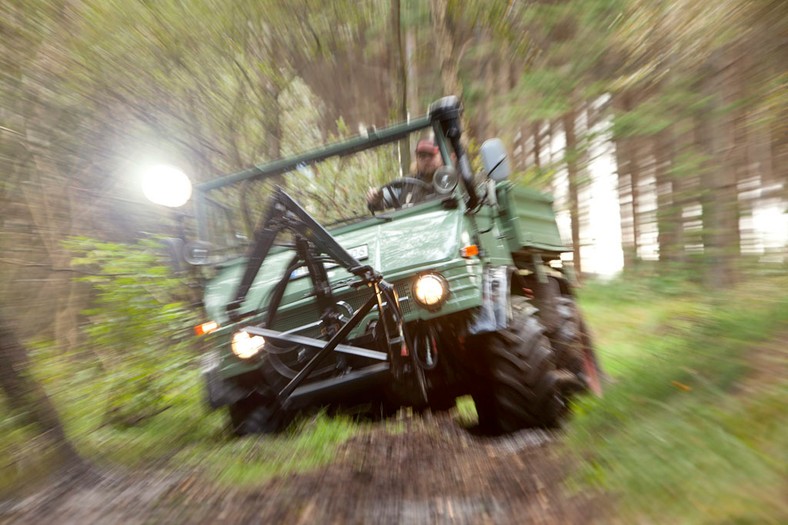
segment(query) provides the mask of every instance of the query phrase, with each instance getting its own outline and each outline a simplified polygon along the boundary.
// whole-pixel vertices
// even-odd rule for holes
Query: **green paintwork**
[[[560,239],[550,196],[505,182],[497,185],[498,207],[484,206],[474,214],[466,214],[460,189],[456,189],[457,208],[448,210],[439,199],[335,229],[330,232],[346,250],[367,244],[369,257],[362,262],[381,272],[385,279],[396,286],[406,321],[434,318],[479,307],[482,302],[482,274],[484,265],[513,265],[512,253],[520,251],[563,252],[567,250]],[[219,268],[217,277],[207,284],[204,302],[209,316],[224,326],[215,339],[223,343],[220,368],[222,376],[229,377],[254,370],[254,362],[241,362],[229,351],[229,339],[236,327],[229,325],[225,307],[231,299],[245,268],[246,260],[242,258]],[[311,324],[320,319],[320,312],[311,296],[311,280],[305,276],[291,280],[286,290],[273,329],[284,331]],[[256,312],[256,316],[243,320],[242,326],[262,321],[270,294],[293,255],[293,251],[285,250],[269,255],[254,282],[241,309],[245,312]],[[437,271],[447,278],[450,288],[449,300],[436,312],[419,307],[411,297],[411,286],[416,277],[424,271]],[[328,270],[329,279],[335,285],[334,298],[349,304],[354,310],[361,306],[372,291],[341,285],[356,280],[340,266]],[[479,256],[467,259],[460,256],[460,248],[477,242],[482,250]],[[377,314],[373,310],[350,337],[358,335]],[[298,333],[319,338],[319,327],[313,326]]]
[[[470,222],[461,208],[450,210],[443,209],[439,201],[433,201],[388,215],[392,220],[373,219],[332,231],[332,235],[348,250],[366,244],[368,248],[369,258],[360,262],[374,267],[391,283],[426,270],[456,266],[481,265],[481,260],[463,260],[459,254],[461,243],[470,244],[472,236]],[[219,275],[206,286],[205,307],[211,318],[222,324],[227,322],[225,307],[230,300],[245,267],[245,260],[241,259],[225,266],[219,270]],[[294,254],[290,251],[283,251],[269,256],[258,274],[241,309],[242,312],[254,312],[266,304],[272,288],[279,280],[287,264]],[[311,299],[301,300],[311,289],[311,283],[307,276],[294,280],[289,284],[282,302],[282,311],[300,301],[309,303]],[[332,283],[347,281],[353,276],[340,267],[328,270],[329,278]],[[447,305],[452,308],[442,314],[466,308],[465,304]],[[418,318],[431,317],[424,311]],[[340,296],[344,290],[340,289],[334,293]]]
[[[501,182],[497,188],[502,233],[505,237],[510,252],[526,251],[557,252],[571,251],[562,242],[552,206],[553,198],[549,195],[530,189],[516,186],[509,182]]]
[[[497,198],[477,206],[478,195],[486,193],[486,188],[475,188],[472,173],[459,141],[459,101],[448,96],[432,105],[428,116],[375,131],[298,155],[256,166],[197,186],[195,202],[199,237],[205,239],[207,215],[205,211],[210,191],[249,180],[260,180],[333,157],[348,155],[396,141],[411,134],[432,127],[445,164],[452,165],[457,157],[461,182],[450,196],[442,197],[330,230],[331,235],[350,252],[365,245],[368,255],[359,261],[374,268],[397,290],[405,322],[438,318],[476,309],[483,304],[483,275],[487,266],[513,266],[513,255],[525,251],[558,252],[567,250],[560,240],[550,197],[504,182],[495,187]],[[240,308],[245,320],[235,324],[229,322],[225,307],[234,300],[248,261],[243,258],[218,266],[216,277],[206,285],[204,301],[206,312],[223,327],[210,338],[220,352],[220,374],[226,378],[251,371],[256,367],[254,359],[244,362],[234,356],[229,348],[232,333],[243,326],[267,322],[266,309],[272,293],[294,256],[293,251],[279,248],[268,253]],[[312,294],[312,283],[308,275],[296,276],[291,276],[273,323],[269,328],[280,331],[295,331],[304,336],[321,337],[319,322],[322,315]],[[349,317],[369,299],[372,289],[350,287],[359,280],[341,266],[327,269],[333,296],[342,314]],[[418,305],[412,296],[413,282],[424,272],[438,272],[449,282],[448,300],[438,310],[429,310]],[[349,339],[360,336],[378,313],[374,310],[356,326]],[[479,255],[467,258],[461,257],[461,249],[473,244],[479,245]]]
[[[458,207],[448,210],[440,200],[434,200],[354,224],[332,229],[331,234],[348,250],[367,244],[369,257],[361,262],[381,272],[385,279],[396,286],[406,321],[435,318],[478,307],[482,302],[482,274],[484,265],[512,265],[512,253],[520,251],[562,252],[568,250],[561,241],[549,195],[503,182],[497,185],[498,207],[484,206],[473,215],[465,212],[459,187],[456,192]],[[224,326],[215,339],[222,342],[220,373],[226,378],[250,371],[255,367],[254,362],[241,362],[229,351],[229,339],[236,327],[229,325],[225,307],[231,299],[245,268],[246,260],[242,258],[219,268],[217,276],[207,285],[204,302],[209,316]],[[314,323],[321,317],[311,293],[311,280],[306,276],[291,280],[286,290],[273,329],[284,331]],[[245,312],[256,312],[256,316],[241,323],[247,325],[262,321],[270,294],[293,255],[293,251],[285,250],[269,255],[254,282],[241,309]],[[419,307],[411,297],[411,285],[419,273],[436,270],[447,278],[450,288],[450,299],[436,312]],[[339,266],[328,270],[329,279],[335,284],[334,297],[357,310],[372,291],[340,284],[354,282],[353,276]],[[460,248],[477,242],[481,249],[480,256],[466,259],[460,256]],[[350,337],[358,335],[377,314],[373,310]],[[314,326],[298,333],[319,338],[319,328]]]
[[[486,262],[494,266],[508,265],[512,265],[512,256],[503,230],[499,212],[495,208],[488,206],[483,206],[474,216],[479,234],[478,235],[479,246]]]

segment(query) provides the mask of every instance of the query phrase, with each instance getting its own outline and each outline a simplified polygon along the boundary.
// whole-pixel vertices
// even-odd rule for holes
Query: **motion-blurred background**
[[[465,106],[466,138],[473,153],[485,139],[498,135],[508,145],[516,182],[554,193],[565,240],[575,247],[569,260],[587,287],[582,291],[602,353],[615,377],[653,369],[653,362],[633,364],[632,356],[666,338],[688,353],[704,349],[698,362],[674,361],[660,386],[677,393],[695,392],[704,384],[720,395],[749,373],[748,350],[761,338],[774,350],[763,369],[784,370],[788,241],[788,7],[783,0],[548,0],[232,1],[3,0],[0,9],[0,304],[7,325],[29,350],[33,375],[54,399],[70,436],[84,456],[113,458],[122,449],[156,449],[154,436],[177,426],[181,444],[203,442],[223,425],[199,412],[199,389],[190,327],[202,319],[190,280],[169,276],[151,237],[189,228],[189,207],[180,213],[151,204],[143,197],[141,179],[147,167],[163,163],[179,167],[194,183],[424,113],[430,102],[449,93],[460,96]],[[335,163],[319,172],[303,171],[276,181],[324,221],[364,209],[365,190],[410,169],[412,143],[357,164]],[[22,411],[2,405],[3,465],[22,477],[38,443]],[[762,439],[731,432],[745,443],[744,464],[785,465],[785,451],[774,446],[785,433],[769,425]],[[752,417],[761,422],[785,417],[776,392],[785,392],[785,380],[770,377],[779,390],[770,390]],[[732,367],[692,384],[708,363],[723,355],[729,347]],[[729,494],[742,480],[734,476],[713,496],[696,496],[703,515],[722,494]],[[599,475],[598,483],[622,491],[632,480],[611,470]],[[779,472],[758,466],[750,480],[780,480]],[[765,508],[783,508],[774,487]],[[262,199],[272,182],[251,190]],[[648,389],[641,399],[663,399]]]

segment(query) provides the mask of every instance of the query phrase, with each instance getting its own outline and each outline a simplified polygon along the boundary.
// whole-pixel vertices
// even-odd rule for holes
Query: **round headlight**
[[[418,277],[414,284],[413,288],[414,296],[417,302],[428,309],[433,309],[438,307],[445,301],[448,296],[448,284],[444,278],[437,274],[426,274]]]
[[[234,354],[240,358],[244,359],[248,359],[258,354],[265,343],[264,337],[258,336],[254,336],[245,331],[239,331],[234,333],[231,344],[231,348]]]

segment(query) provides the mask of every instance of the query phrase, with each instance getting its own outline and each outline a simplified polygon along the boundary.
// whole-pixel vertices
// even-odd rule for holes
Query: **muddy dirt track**
[[[568,462],[561,457],[558,437],[543,431],[524,431],[510,436],[494,438],[471,435],[447,416],[407,421],[405,433],[389,434],[382,427],[343,444],[333,465],[308,473],[273,480],[255,489],[231,489],[213,486],[192,473],[160,470],[85,474],[69,482],[54,483],[29,497],[0,505],[0,523],[59,524],[135,524],[160,523],[175,524],[256,523],[418,524],[437,523],[474,524],[478,523],[519,524],[587,523],[600,520],[603,502],[566,494],[562,482],[568,473]]]

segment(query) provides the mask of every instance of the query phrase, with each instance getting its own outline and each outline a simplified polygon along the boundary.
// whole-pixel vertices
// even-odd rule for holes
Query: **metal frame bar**
[[[432,127],[442,156],[447,165],[453,164],[448,148],[449,143],[455,149],[459,171],[468,195],[468,206],[471,211],[478,205],[478,199],[473,182],[473,174],[466,154],[459,139],[462,133],[460,118],[462,108],[457,98],[452,96],[440,99],[431,105],[427,115],[406,123],[402,123],[378,130],[373,129],[350,139],[316,149],[285,159],[278,159],[264,164],[256,165],[229,175],[202,183],[195,187],[195,211],[199,239],[207,239],[207,228],[204,215],[208,191],[246,181],[267,179],[294,170],[301,166],[310,165],[336,156],[340,157],[350,155],[368,149],[399,141],[411,134]]]
[[[363,283],[382,280],[380,274],[367,265],[363,265],[335,240],[328,231],[324,228],[279,187],[271,198],[268,210],[254,234],[255,242],[250,248],[247,265],[234,297],[227,305],[227,312],[232,320],[240,320],[239,310],[263,262],[267,256],[278,234],[285,229],[289,229],[316,247],[321,252],[329,256],[346,269],[361,279]],[[305,260],[314,284],[320,282],[320,275],[315,275],[315,264],[321,264],[313,261]],[[317,295],[325,294],[323,290],[314,290]],[[269,317],[273,316],[269,311]]]
[[[318,302],[327,309],[321,313],[321,321],[332,324],[327,331],[329,341],[312,340],[307,345],[320,350],[278,394],[278,399],[284,404],[327,355],[336,350],[368,313],[376,306],[384,330],[388,354],[371,351],[377,360],[386,355],[395,375],[406,369],[403,362],[410,358],[423,399],[427,401],[425,378],[414,352],[410,351],[396,291],[375,269],[359,262],[332,237],[330,233],[281,189],[277,188],[271,197],[269,206],[254,233],[254,242],[249,249],[246,269],[233,298],[226,307],[231,321],[239,321],[243,316],[238,312],[253,282],[278,235],[284,230],[291,230],[296,236],[296,257],[288,264],[288,269],[302,261],[306,264]],[[473,184],[473,174],[460,140],[461,132],[460,116],[462,109],[456,97],[447,97],[432,104],[428,116],[377,131],[371,130],[365,135],[293,157],[256,166],[197,186],[195,203],[199,234],[202,239],[206,230],[204,212],[208,191],[245,181],[264,179],[336,156],[343,156],[397,141],[417,131],[432,127],[444,160],[450,164],[449,143],[456,153],[459,170],[468,194],[468,207],[473,211],[478,201]],[[375,293],[337,331],[338,321],[324,263],[313,255],[326,254],[360,280],[355,285],[372,285]],[[275,298],[268,305],[268,319],[273,319],[287,283],[289,272],[277,283]],[[272,332],[267,335],[277,340],[294,342],[295,336]],[[253,333],[265,329],[246,327]],[[343,344],[344,350],[356,348]]]
[[[218,179],[213,180],[197,185],[195,189],[199,192],[204,192],[248,180],[262,179],[278,175],[295,169],[302,165],[307,165],[325,160],[332,157],[350,155],[371,148],[398,141],[412,133],[432,126],[432,119],[427,115],[404,124],[399,124],[379,130],[370,130],[364,135],[359,135],[348,140],[336,143],[332,145],[309,151],[291,158],[277,160],[264,164],[255,166]]]
[[[331,324],[327,333],[330,339],[326,342],[284,334],[255,327],[246,327],[249,332],[292,343],[299,339],[304,345],[319,349],[317,353],[278,394],[279,402],[286,403],[291,394],[300,386],[326,356],[338,348],[351,332],[376,305],[386,332],[386,339],[390,347],[395,340],[400,344],[406,344],[402,335],[402,316],[394,288],[373,268],[362,264],[346,250],[305,210],[279,187],[270,200],[269,208],[254,234],[255,242],[250,248],[249,260],[234,297],[227,307],[228,314],[233,321],[240,320],[242,316],[238,311],[262,265],[277,237],[283,230],[291,230],[295,235],[295,247],[297,255],[290,261],[285,274],[276,286],[274,293],[268,304],[267,319],[272,320],[275,316],[291,271],[303,261],[307,268],[313,285],[313,291],[322,309],[321,321]],[[338,328],[339,320],[333,307],[333,297],[328,281],[324,262],[315,256],[320,254],[325,254],[359,278],[357,285],[373,285],[374,292],[362,307],[354,313],[348,321]],[[389,350],[389,354],[343,345],[343,352],[379,360],[396,361],[397,355]],[[393,318],[398,326],[399,338],[391,339],[384,310],[384,295],[386,308],[392,309]]]
[[[305,336],[301,336],[258,327],[245,327],[244,330],[253,335],[258,335],[264,337],[265,339],[285,344],[295,344],[317,349],[324,348],[326,341]],[[388,355],[382,352],[343,344],[338,344],[334,350],[338,352],[381,361],[388,361]]]
[[[350,333],[367,314],[377,302],[377,297],[373,294],[359,310],[354,313],[350,320],[338,331],[333,336],[325,345],[283,389],[278,394],[280,401],[284,402],[289,395],[300,385],[317,366],[319,362],[335,349]]]
[[[369,381],[373,381],[378,377],[386,375],[390,373],[390,366],[388,362],[383,363],[378,363],[359,369],[353,370],[344,375],[334,378],[321,380],[306,384],[295,389],[289,397],[284,405],[286,407],[293,407],[312,400],[314,395],[324,402],[326,392],[338,389],[351,388],[361,382]]]

